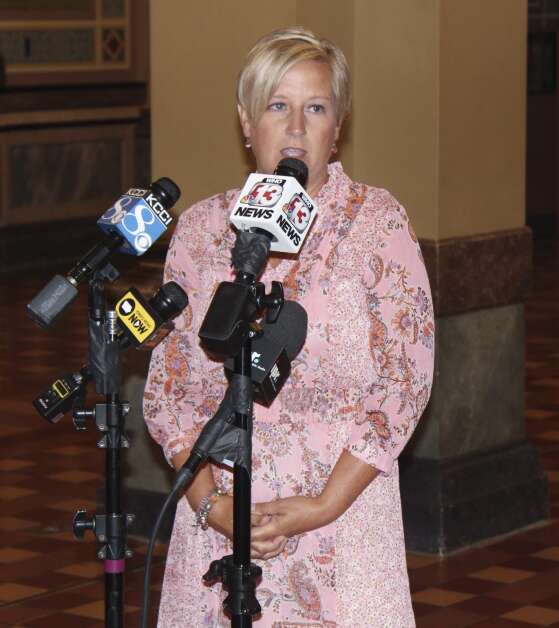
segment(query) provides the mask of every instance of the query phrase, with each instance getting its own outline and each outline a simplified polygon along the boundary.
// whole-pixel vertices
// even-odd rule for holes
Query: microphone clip
[[[273,281],[270,293],[266,295],[264,284],[260,283],[249,284],[237,282],[221,282],[216,290],[199,331],[199,336],[205,349],[218,356],[229,357],[235,357],[240,351],[246,340],[250,338],[253,333],[253,328],[251,324],[266,308],[266,321],[273,324],[278,317],[284,302],[283,287],[280,282]]]
[[[284,292],[282,283],[277,281],[272,281],[272,285],[269,294],[263,296],[262,301],[263,307],[266,308],[266,322],[271,324],[275,323],[278,318],[284,303]]]

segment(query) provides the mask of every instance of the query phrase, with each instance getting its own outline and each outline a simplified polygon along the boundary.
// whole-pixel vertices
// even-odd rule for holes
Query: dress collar
[[[328,178],[327,180],[320,189],[318,194],[314,199],[319,205],[332,199],[333,196],[338,192],[349,185],[351,181],[344,171],[340,161],[336,161],[328,164]]]

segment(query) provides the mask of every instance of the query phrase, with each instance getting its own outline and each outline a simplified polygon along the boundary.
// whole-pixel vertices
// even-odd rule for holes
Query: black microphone
[[[188,297],[182,288],[172,280],[160,287],[156,294],[147,300],[133,287],[119,299],[115,308],[120,325],[116,340],[122,350],[134,345],[137,349],[154,348],[174,327],[172,321],[188,304]],[[79,371],[65,374],[56,379],[51,385],[33,400],[34,407],[41,416],[51,423],[55,423],[78,403],[83,401],[86,386],[93,376],[89,365],[84,365]]]
[[[71,304],[78,294],[77,286],[107,265],[110,257],[117,249],[125,253],[138,256],[143,254],[166,230],[173,219],[169,211],[179,198],[181,193],[177,185],[166,177],[157,180],[147,189],[131,188],[116,201],[114,205],[101,216],[97,222],[98,226],[107,234],[104,239],[89,250],[74,266],[66,276],[56,275],[27,306],[28,315],[42,327],[49,327],[61,313]]]
[[[308,169],[305,163],[301,160],[289,157],[287,158],[283,158],[278,164],[274,172],[275,175],[294,177],[298,182],[302,188],[306,188],[308,177]]]
[[[291,364],[302,348],[306,339],[308,320],[307,314],[304,308],[296,302],[287,300],[284,304],[275,323],[264,323],[263,328],[263,335],[252,341],[251,368],[251,377],[253,384],[254,400],[264,406],[270,406],[281,390],[291,371]],[[227,376],[234,372],[234,359],[227,359],[224,364]]]

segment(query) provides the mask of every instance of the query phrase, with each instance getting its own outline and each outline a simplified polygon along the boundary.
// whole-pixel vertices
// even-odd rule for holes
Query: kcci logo
[[[98,222],[102,228],[111,225],[122,235],[133,249],[134,254],[140,255],[149,249],[153,243],[165,230],[172,220],[172,216],[157,199],[153,194],[146,192],[147,196],[140,198],[134,195],[122,195],[110,209],[105,212]],[[133,189],[128,191],[135,194],[143,191]]]

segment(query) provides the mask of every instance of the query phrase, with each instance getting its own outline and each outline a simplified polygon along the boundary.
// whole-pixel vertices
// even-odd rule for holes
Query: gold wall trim
[[[141,116],[141,108],[136,106],[126,106],[124,107],[100,108],[45,111],[19,112],[0,114],[0,128],[28,126],[38,124],[43,125],[82,122],[103,122],[115,120],[138,120]]]

